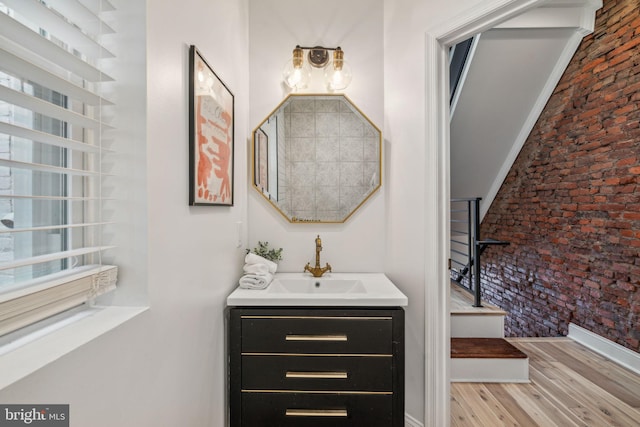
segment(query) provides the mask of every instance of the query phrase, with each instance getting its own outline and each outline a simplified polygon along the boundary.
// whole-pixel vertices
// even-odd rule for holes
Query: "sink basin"
[[[336,293],[340,294],[345,293],[358,293],[363,294],[367,292],[361,280],[355,279],[343,279],[315,278],[311,277],[309,278],[289,278],[276,278],[267,289],[267,293],[284,293],[289,294],[293,293],[300,294],[319,294]]]
[[[382,273],[329,273],[320,278],[315,278],[307,273],[277,273],[272,282],[266,289],[258,290],[236,288],[227,299],[227,306],[364,306],[391,307],[406,306],[408,302],[407,297]]]

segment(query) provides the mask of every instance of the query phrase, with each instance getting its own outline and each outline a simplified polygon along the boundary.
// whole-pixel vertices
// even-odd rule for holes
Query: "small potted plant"
[[[253,253],[262,257],[277,264],[282,258],[283,248],[274,249],[269,247],[269,243],[267,242],[258,241],[258,245],[252,249],[246,249],[246,253]]]

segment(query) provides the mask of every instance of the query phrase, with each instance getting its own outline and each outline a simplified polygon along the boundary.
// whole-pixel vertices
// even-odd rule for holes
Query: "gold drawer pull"
[[[304,372],[288,371],[285,376],[288,378],[294,378],[317,379],[347,379],[348,377],[347,372]]]
[[[285,340],[288,341],[340,341],[344,342],[348,341],[347,335],[286,335]]]
[[[346,409],[336,409],[338,410],[330,409],[286,409],[285,416],[304,417],[348,417],[348,413]]]

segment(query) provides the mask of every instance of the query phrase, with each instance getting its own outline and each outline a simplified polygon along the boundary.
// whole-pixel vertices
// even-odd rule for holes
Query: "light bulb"
[[[326,67],[324,74],[325,82],[329,90],[342,90],[346,88],[350,83],[352,79],[352,74],[350,66],[344,61],[341,69],[336,69],[332,64]]]
[[[287,61],[283,70],[283,79],[286,85],[293,89],[303,89],[307,87],[309,83],[311,75],[310,67],[303,60],[303,50],[297,45],[293,52],[293,56],[291,60]]]
[[[345,89],[350,84],[352,77],[351,67],[344,60],[344,52],[338,47],[334,52],[333,63],[325,68],[324,79],[328,89],[332,91]]]
[[[293,89],[303,89],[307,87],[309,83],[311,73],[309,68],[303,65],[303,66],[298,68],[294,67],[289,63],[283,71],[283,78],[286,85]]]

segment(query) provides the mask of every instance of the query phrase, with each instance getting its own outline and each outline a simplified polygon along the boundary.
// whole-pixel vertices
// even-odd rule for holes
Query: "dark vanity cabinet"
[[[339,427],[345,426],[370,427],[400,427],[404,425],[404,310],[399,308],[288,308],[231,307],[227,309],[228,319],[229,368],[228,375],[230,426],[235,427],[286,427],[290,426]]]

